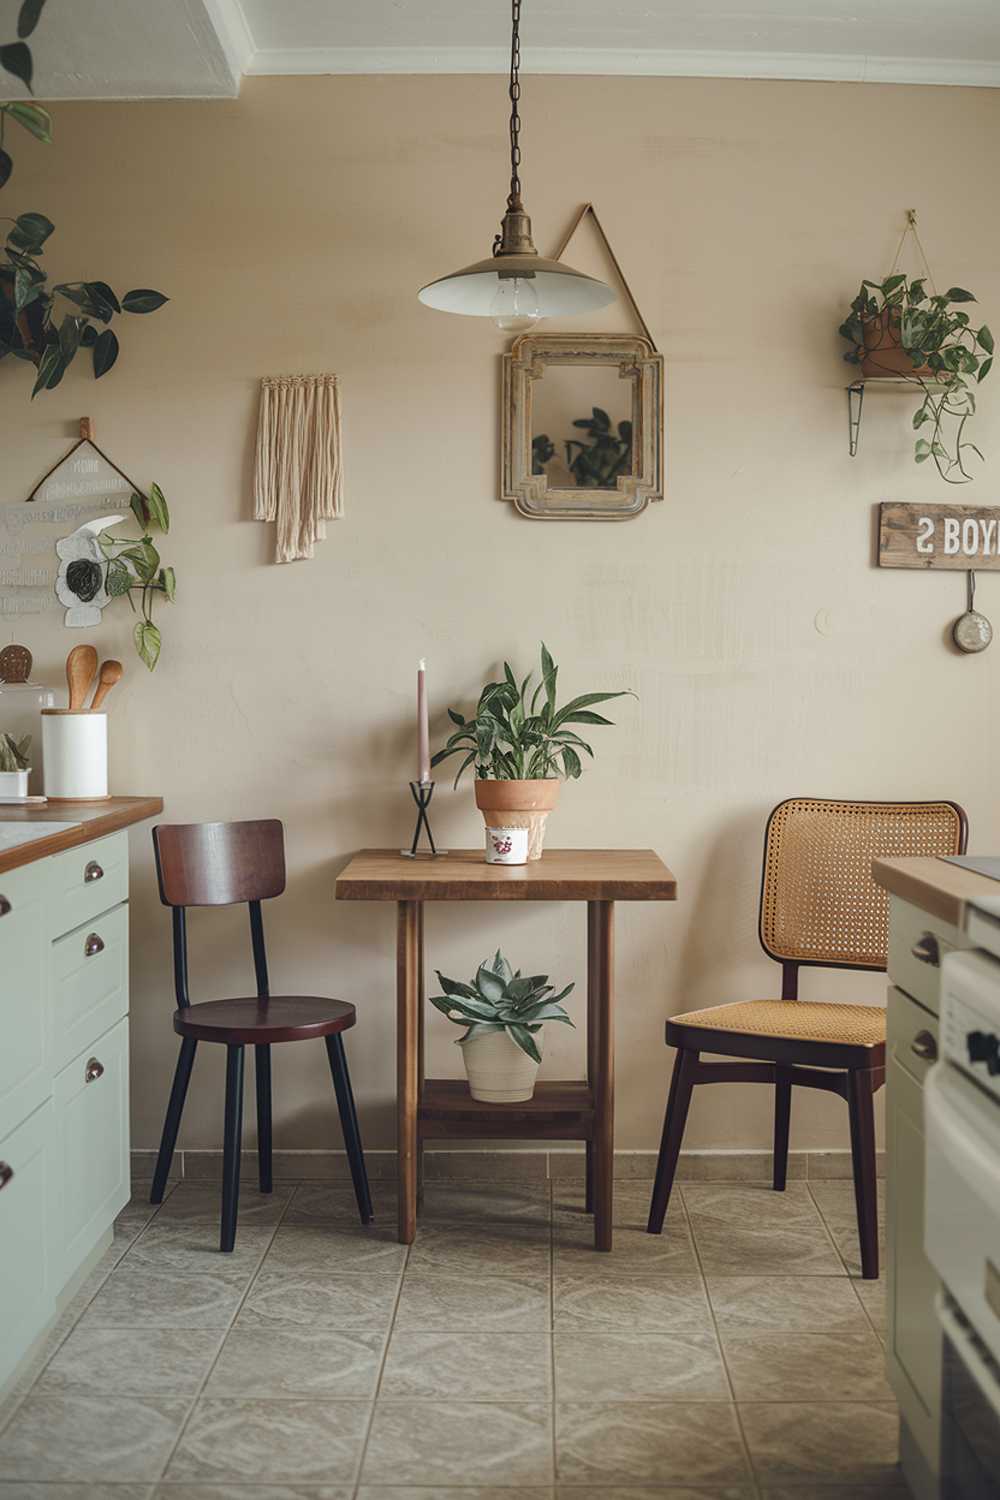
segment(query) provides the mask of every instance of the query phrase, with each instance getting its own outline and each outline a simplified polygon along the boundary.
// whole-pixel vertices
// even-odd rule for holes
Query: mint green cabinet
[[[60,1197],[60,1217],[55,1229],[54,1266],[59,1286],[63,1285],[94,1248],[129,1199],[128,1022],[124,1017],[63,1069],[54,1080],[53,1091]]]
[[[55,1308],[51,1269],[53,1238],[51,1212],[57,1199],[52,1134],[53,1105],[50,1100],[35,1111],[0,1143],[0,1337],[0,1390],[13,1373],[19,1360],[52,1317]]]
[[[0,1140],[39,1106],[50,1093],[51,1079],[47,1056],[47,1011],[45,1000],[47,946],[43,933],[43,898],[46,887],[44,861],[0,876]]]

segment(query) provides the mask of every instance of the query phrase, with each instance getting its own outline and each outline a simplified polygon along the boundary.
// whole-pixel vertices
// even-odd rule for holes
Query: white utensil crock
[[[494,1103],[510,1103],[526,1101],[532,1098],[539,1065],[524,1053],[505,1031],[484,1034],[461,1043],[471,1094],[474,1099]],[[542,1033],[537,1032],[533,1036],[540,1052]]]
[[[107,746],[107,715],[99,712],[59,710],[42,710],[42,729],[45,796],[55,800],[88,800],[105,799],[108,795]]]

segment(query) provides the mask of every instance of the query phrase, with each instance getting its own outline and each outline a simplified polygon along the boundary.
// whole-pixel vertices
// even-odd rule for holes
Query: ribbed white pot
[[[532,1098],[539,1065],[526,1055],[504,1030],[472,1038],[461,1043],[472,1098],[483,1102],[498,1103],[522,1102]],[[541,1053],[542,1031],[535,1034],[536,1045]]]

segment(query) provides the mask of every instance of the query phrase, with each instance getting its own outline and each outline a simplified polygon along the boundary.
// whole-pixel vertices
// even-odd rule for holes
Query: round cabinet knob
[[[87,863],[84,870],[84,879],[85,883],[90,883],[102,879],[105,872],[98,862],[92,860]]]
[[[8,898],[2,894],[0,894],[0,917],[7,915],[12,909],[12,905]]]
[[[936,1039],[930,1031],[921,1030],[914,1037],[911,1043],[911,1051],[918,1057],[924,1060],[933,1062],[937,1059],[938,1051]]]
[[[936,937],[933,933],[925,932],[917,942],[912,945],[911,952],[912,956],[921,962],[937,967],[940,961],[939,945]]]
[[[84,951],[85,957],[91,957],[105,950],[105,944],[102,938],[95,932],[91,932],[85,939]]]
[[[6,1162],[0,1160],[0,1190],[6,1187],[15,1175],[12,1167]]]
[[[104,1065],[95,1057],[91,1057],[88,1061],[85,1068],[85,1082],[88,1084],[101,1078],[105,1071]]]

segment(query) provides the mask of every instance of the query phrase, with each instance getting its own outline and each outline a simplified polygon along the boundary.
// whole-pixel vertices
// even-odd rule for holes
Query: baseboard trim
[[[583,1181],[584,1155],[581,1149],[551,1150],[429,1150],[425,1150],[425,1176],[428,1181],[482,1180],[523,1181]],[[707,1150],[682,1152],[677,1173],[679,1181],[770,1181],[773,1155],[768,1151]],[[334,1150],[274,1150],[273,1157],[274,1179],[290,1181],[314,1180],[351,1182],[345,1154]],[[788,1180],[836,1180],[852,1178],[851,1154],[847,1151],[793,1151],[789,1153]],[[176,1151],[171,1174],[172,1180],[221,1180],[222,1151],[215,1149]],[[656,1152],[623,1150],[615,1153],[615,1180],[651,1182],[655,1172]],[[366,1151],[367,1170],[373,1182],[392,1180],[396,1175],[396,1151]],[[132,1150],[132,1178],[151,1178],[157,1154],[153,1150]],[[256,1153],[244,1151],[241,1156],[241,1177],[251,1181],[257,1174]],[[878,1174],[883,1175],[884,1157],[878,1153]]]

